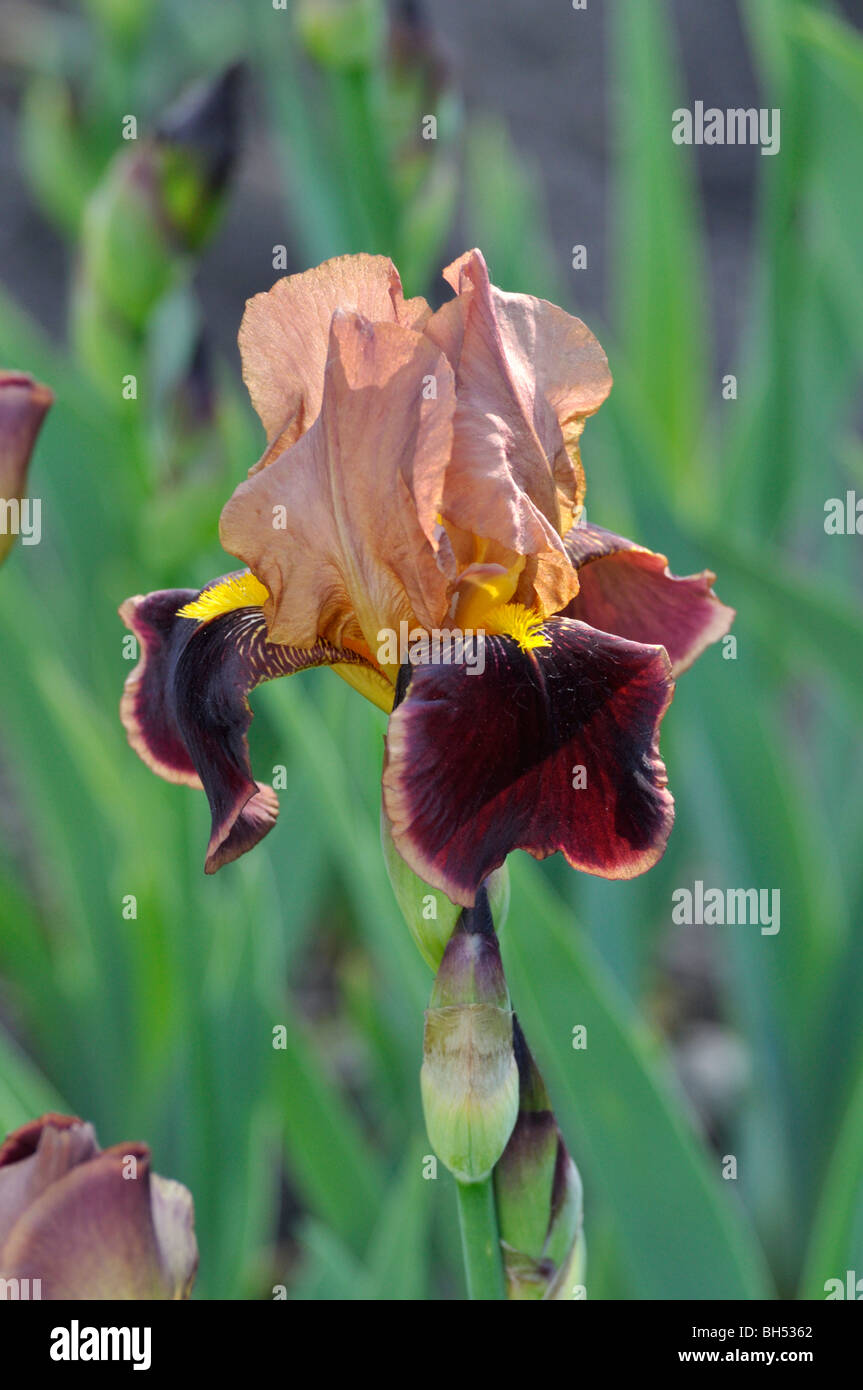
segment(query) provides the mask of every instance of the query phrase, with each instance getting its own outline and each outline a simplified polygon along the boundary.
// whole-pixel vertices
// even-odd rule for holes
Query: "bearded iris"
[[[734,614],[714,597],[710,572],[676,579],[663,557],[586,522],[579,441],[586,419],[598,410],[612,386],[606,356],[586,325],[548,302],[493,287],[482,255],[474,249],[443,272],[455,294],[434,314],[423,299],[405,299],[396,269],[386,257],[345,256],[286,279],[249,302],[239,335],[244,378],[267,435],[266,450],[222,511],[222,545],[246,567],[196,590],[168,590],[126,600],[120,614],[140,641],[141,659],[126,683],[121,712],[133,748],[162,777],[206,791],[213,819],[205,866],[210,873],[254,846],[275,824],[279,805],[272,787],[253,779],[248,755],[249,693],[260,682],[324,664],[389,713],[382,786],[385,814],[396,850],[419,877],[465,908],[511,850],[521,847],[539,859],[560,850],[574,867],[611,878],[628,878],[649,868],[664,851],[674,812],[657,739],[677,674],[726,631]],[[402,666],[382,658],[381,634],[400,632],[402,623],[431,635],[450,628],[484,633],[483,670],[428,660]]]

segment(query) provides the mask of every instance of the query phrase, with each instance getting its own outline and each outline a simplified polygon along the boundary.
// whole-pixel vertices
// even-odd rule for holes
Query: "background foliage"
[[[197,233],[168,250],[123,188],[122,115],[137,112],[141,145],[186,83],[242,59],[278,170],[292,271],[347,250],[392,254],[411,293],[429,292],[448,255],[481,244],[498,284],[578,306],[578,275],[550,256],[538,188],[494,113],[466,115],[457,89],[410,26],[395,59],[377,0],[273,10],[262,4],[95,0],[67,11],[6,10],[2,22],[15,74],[19,160],[42,210],[72,250],[68,337],[54,342],[20,308],[13,283],[0,292],[0,360],[49,382],[58,397],[37,450],[30,491],[43,498],[43,544],[16,549],[0,580],[0,1131],[52,1107],[92,1118],[103,1143],[146,1138],[160,1170],[193,1190],[202,1258],[198,1297],[259,1298],[285,1282],[292,1298],[424,1299],[463,1296],[449,1181],[420,1179],[424,1140],[417,1079],[429,976],[398,916],[379,853],[378,816],[383,717],[325,671],[266,687],[255,695],[255,767],[288,767],[279,826],[259,850],[210,880],[201,871],[208,822],[204,799],[156,780],[128,749],[116,712],[126,663],[116,607],[127,594],[202,582],[226,567],[216,541],[219,509],[262,445],[233,356],[203,355],[210,334],[196,295]],[[736,661],[713,648],[681,682],[663,736],[678,821],[663,863],[638,882],[612,885],[516,855],[504,957],[513,996],[585,1181],[590,1298],[823,1297],[824,1280],[863,1267],[863,934],[860,538],[824,534],[824,500],[863,486],[863,453],[854,415],[863,345],[863,38],[828,5],[754,0],[741,8],[764,105],[782,107],[782,154],[757,160],[756,250],[735,366],[740,398],[724,402],[712,360],[702,213],[690,151],[670,142],[670,110],[685,103],[671,17],[657,0],[608,6],[609,87],[614,93],[612,312],[607,324],[590,319],[610,357],[616,389],[584,437],[590,518],[667,552],[677,573],[714,567],[723,599],[738,608]],[[672,927],[671,892],[697,878],[712,886],[780,888],[782,929]],[[421,117],[437,114],[438,140],[421,141]],[[123,400],[121,378],[138,373],[138,400]],[[721,1181],[724,1154],[738,1157],[737,1181]],[[588,1050],[572,1050],[574,1025],[587,1025]],[[286,1025],[287,1050],[271,1048],[274,1025]],[[122,916],[126,894],[137,897],[137,919]]]

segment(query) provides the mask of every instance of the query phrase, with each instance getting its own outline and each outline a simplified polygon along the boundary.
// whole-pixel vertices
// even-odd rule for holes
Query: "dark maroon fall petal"
[[[588,623],[599,630],[642,643],[663,645],[669,653],[675,678],[692,664],[706,647],[726,634],[735,616],[734,610],[721,603],[711,589],[716,577],[711,571],[684,577],[671,575],[666,558],[599,527],[586,523],[573,527],[563,539],[567,554],[578,571],[580,591],[563,612],[565,616]]]
[[[247,696],[261,682],[321,664],[362,663],[361,657],[321,642],[308,650],[268,642],[262,609],[255,607],[238,608],[205,622],[176,616],[179,608],[198,597],[197,591],[168,590],[125,601],[119,615],[139,639],[140,661],[127,679],[120,711],[131,746],[153,770],[169,781],[205,789],[212,813],[212,831],[204,867],[209,874],[251,849],[275,825],[279,803],[273,788],[252,778],[246,734],[252,718]]]
[[[662,648],[630,642],[567,619],[551,619],[543,628],[552,645],[525,652],[509,637],[485,638],[485,671],[480,675],[464,665],[421,666],[413,669],[406,697],[390,716],[383,783],[384,803],[398,850],[418,875],[462,905],[470,906],[482,881],[517,847],[540,859],[560,850],[574,867],[609,878],[630,878],[650,868],[663,854],[673,818],[673,803],[658,750],[658,728],[673,691],[668,657]]]
[[[101,1151],[92,1126],[73,1117],[49,1113],[11,1133],[0,1147],[0,1280],[33,1284],[39,1291],[30,1296],[51,1300],[181,1299],[189,1296],[198,1262],[192,1195],[180,1184],[151,1173],[149,1147],[138,1143],[119,1144]]]

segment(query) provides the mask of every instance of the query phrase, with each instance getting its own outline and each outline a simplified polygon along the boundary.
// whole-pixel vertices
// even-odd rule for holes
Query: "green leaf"
[[[863,1276],[863,1067],[860,1067],[856,1085],[828,1167],[814,1224],[800,1292],[802,1299],[824,1299],[826,1280],[837,1278],[844,1282],[848,1270],[855,1270],[855,1279]]]
[[[276,1023],[285,1027],[285,1047],[273,1050],[276,1090],[282,1097],[284,1134],[289,1170],[310,1209],[334,1228],[349,1246],[359,1249],[372,1226],[383,1197],[384,1184],[380,1161],[365,1139],[360,1128],[322,1068],[311,1046],[283,1003]]]
[[[0,1026],[0,1140],[9,1132],[49,1111],[68,1114],[69,1108],[49,1082],[25,1055],[4,1029]]]
[[[693,461],[698,458],[704,408],[708,342],[698,217],[694,195],[691,151],[672,141],[672,110],[685,105],[683,84],[671,46],[672,23],[663,0],[629,0],[629,4],[610,7],[612,49],[617,86],[616,168],[615,330],[629,363],[637,364],[643,397],[642,425],[656,439],[669,484],[687,495],[697,494],[701,483]]]
[[[428,1149],[427,1138],[418,1136],[409,1146],[405,1159],[390,1186],[366,1254],[366,1267],[370,1283],[369,1296],[376,1301],[423,1301],[427,1297],[429,1257],[429,1223],[432,1184],[423,1177],[423,1155]]]
[[[530,865],[513,865],[513,902],[503,952],[514,1005],[551,1094],[557,1118],[585,1178],[587,1242],[590,1247],[590,1187],[602,1187],[617,1223],[617,1233],[639,1299],[724,1299],[769,1297],[769,1281],[760,1247],[742,1220],[731,1193],[721,1191],[718,1157],[713,1178],[681,1102],[676,1098],[640,1032],[627,1017],[614,990],[595,957]],[[573,1049],[573,1029],[578,1024],[587,1028],[587,1049]]]

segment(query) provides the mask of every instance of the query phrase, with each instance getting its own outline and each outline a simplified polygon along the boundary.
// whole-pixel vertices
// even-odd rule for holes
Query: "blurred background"
[[[714,568],[720,597],[737,608],[736,648],[713,647],[681,681],[662,736],[678,818],[665,859],[641,880],[611,884],[514,855],[512,906],[502,945],[513,998],[585,1182],[589,1298],[823,1298],[825,1280],[863,1273],[863,885],[861,537],[825,531],[825,503],[863,489],[860,389],[863,348],[863,6],[787,0],[620,0],[385,3],[381,0],[93,1],[61,6],[0,0],[0,364],[39,376],[57,395],[31,466],[30,495],[42,499],[42,544],[15,549],[0,578],[0,1132],[52,1108],[93,1119],[102,1143],[146,1139],[159,1172],[185,1181],[196,1198],[201,1298],[354,1299],[463,1298],[454,1197],[447,1174],[425,1181],[418,1073],[430,977],[399,917],[379,854],[378,823],[383,716],[324,670],[255,693],[252,758],[259,777],[286,768],[280,823],[260,849],[213,878],[204,878],[205,798],[157,780],[127,747],[116,709],[130,661],[116,607],[129,593],[201,584],[227,568],[216,537],[219,510],[264,444],[240,380],[236,335],[246,297],[332,254],[363,250],[391,254],[410,293],[442,299],[439,268],[470,245],[483,247],[497,285],[552,298],[585,318],[608,351],[616,388],[583,437],[589,518],[667,554],[676,573]],[[694,104],[781,109],[781,150],[673,144],[671,111]],[[781,890],[781,927],[673,925],[672,893],[699,880],[709,887]]]

